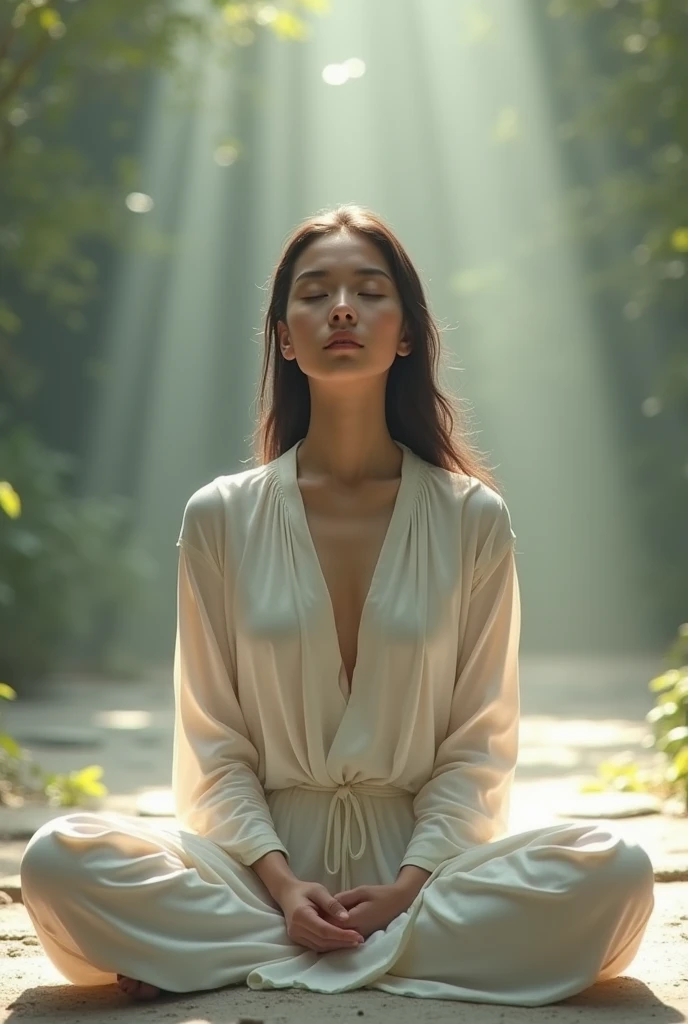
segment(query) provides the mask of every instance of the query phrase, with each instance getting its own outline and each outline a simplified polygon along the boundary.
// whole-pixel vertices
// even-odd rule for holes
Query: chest
[[[356,494],[331,494],[305,486],[301,488],[306,520],[320,568],[330,597],[342,660],[349,680],[352,678],[357,656],[359,631],[362,614],[389,527],[399,487],[399,480],[393,480]]]

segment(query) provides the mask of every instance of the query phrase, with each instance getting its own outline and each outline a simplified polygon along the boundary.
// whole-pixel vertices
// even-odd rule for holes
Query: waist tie
[[[384,798],[408,795],[408,791],[399,787],[366,785],[365,783],[347,783],[335,788],[304,784],[295,788],[320,792],[332,792],[328,815],[325,843],[324,864],[327,874],[336,875],[341,871],[341,881],[342,891],[350,888],[350,862],[359,860],[364,854],[367,844],[367,833],[363,814],[357,794],[362,794]],[[353,848],[352,819],[355,820],[358,831],[358,849]]]

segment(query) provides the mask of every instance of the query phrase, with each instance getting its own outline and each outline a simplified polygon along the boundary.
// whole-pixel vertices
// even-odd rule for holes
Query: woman
[[[465,439],[452,436],[452,409],[435,382],[440,339],[409,256],[379,217],[356,206],[306,220],[289,239],[275,273],[265,327],[266,345],[257,436],[261,464],[204,485],[187,503],[179,539],[178,628],[175,662],[176,717],[173,783],[181,829],[165,830],[119,816],[73,812],[38,830],[21,864],[24,901],[47,953],[64,976],[81,985],[114,982],[138,998],[246,983],[252,988],[299,987],[332,994],[366,986],[397,994],[533,1006],[560,1000],[625,969],[637,951],[653,906],[653,871],[645,851],[589,824],[564,823],[505,836],[510,788],[517,754],[520,606],[510,514],[491,477]]]

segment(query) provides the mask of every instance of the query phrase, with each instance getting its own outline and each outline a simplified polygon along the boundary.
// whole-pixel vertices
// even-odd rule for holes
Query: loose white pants
[[[468,850],[435,873],[407,911],[356,949],[317,954],[289,941],[283,916],[252,869],[239,864],[208,839],[180,830],[170,830],[121,815],[74,812],[47,823],[30,840],[21,865],[22,897],[47,955],[66,979],[81,985],[112,984],[119,973],[177,992],[208,990],[242,982],[256,988],[297,986],[324,993],[369,987],[399,994],[529,1006],[553,1003],[624,971],[636,954],[653,907],[653,870],[645,850],[597,826],[568,822],[525,832]]]

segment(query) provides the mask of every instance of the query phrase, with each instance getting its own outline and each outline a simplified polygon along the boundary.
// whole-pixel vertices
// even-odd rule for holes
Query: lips
[[[342,332],[334,335],[325,347],[328,348],[341,346],[362,347],[361,343],[350,334]]]

